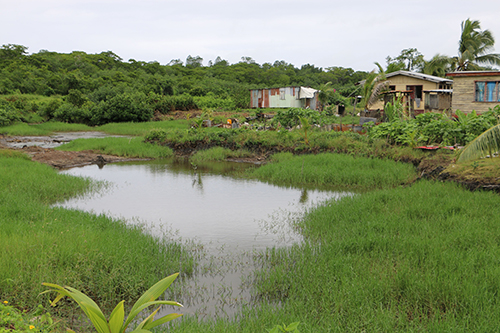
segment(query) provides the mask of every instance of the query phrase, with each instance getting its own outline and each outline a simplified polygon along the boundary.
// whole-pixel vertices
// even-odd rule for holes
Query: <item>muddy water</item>
[[[232,170],[249,166],[241,163],[217,163],[216,169],[196,167],[181,161],[150,161],[150,162],[110,164],[101,169],[94,165],[67,170],[62,173],[108,181],[110,185],[100,193],[70,200],[61,205],[65,207],[75,208],[125,219],[130,223],[143,223],[149,226],[151,232],[157,235],[173,234],[185,241],[189,241],[200,260],[194,276],[182,287],[176,300],[186,305],[180,312],[195,314],[202,318],[218,316],[232,316],[241,305],[251,304],[251,273],[255,269],[254,256],[266,247],[285,246],[301,241],[301,236],[294,232],[292,224],[307,209],[329,198],[338,198],[350,193],[279,187],[264,183],[225,176]]]

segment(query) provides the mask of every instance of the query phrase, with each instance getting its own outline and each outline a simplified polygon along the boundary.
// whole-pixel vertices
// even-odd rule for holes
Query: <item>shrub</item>
[[[291,108],[285,111],[279,109],[273,119],[273,124],[280,124],[285,127],[291,127],[296,126],[300,124],[300,118],[308,119],[311,124],[315,124],[319,122],[320,116],[318,112],[314,110],[297,108]]]
[[[146,134],[145,139],[145,141],[148,141],[153,142],[151,141],[161,142],[165,141],[167,137],[167,133],[166,130],[157,128],[150,130],[148,134]]]
[[[0,126],[5,126],[21,120],[20,115],[14,108],[7,103],[6,102],[4,103],[0,103]]]
[[[79,107],[69,103],[64,103],[54,112],[53,117],[54,119],[62,122],[75,123],[85,123],[85,124],[89,123],[92,116],[88,105],[86,106]]]
[[[91,121],[91,124],[96,125],[100,125],[113,122],[142,122],[150,120],[153,115],[153,109],[147,102],[147,98],[145,94],[141,93],[121,93],[105,101],[101,101],[93,110]]]

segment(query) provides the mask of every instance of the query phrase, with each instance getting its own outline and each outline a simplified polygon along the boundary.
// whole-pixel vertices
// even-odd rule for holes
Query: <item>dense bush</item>
[[[91,110],[92,106],[93,105],[89,104],[79,107],[69,103],[63,103],[53,114],[53,118],[58,121],[72,123],[81,123],[86,124],[90,123],[92,117]]]
[[[307,118],[312,125],[319,122],[320,115],[317,111],[308,109],[295,108],[291,108],[284,111],[279,109],[273,119],[273,123],[278,124],[278,123],[285,127],[291,127],[296,126],[300,124],[300,118]]]
[[[213,93],[210,92],[204,96],[194,97],[194,99],[198,107],[202,109],[212,109],[233,110],[237,108],[235,101],[231,97],[223,98],[215,96]]]
[[[100,125],[112,122],[142,122],[150,120],[153,115],[153,109],[147,102],[147,96],[142,93],[122,93],[111,98],[105,101],[101,101],[97,106],[92,109],[92,117],[90,121],[92,125]]]
[[[378,138],[387,139],[390,143],[403,144],[411,146],[432,144],[451,145],[457,144],[463,146],[491,127],[498,124],[500,119],[500,106],[497,106],[481,115],[476,114],[474,111],[468,114],[463,113],[457,109],[456,118],[450,118],[444,114],[430,113],[426,113],[418,115],[414,119],[406,120],[397,119],[369,128],[369,134],[370,138]]]
[[[0,101],[0,126],[10,125],[16,121],[20,121],[20,118],[18,112],[11,106],[7,103],[3,102],[2,104]]]

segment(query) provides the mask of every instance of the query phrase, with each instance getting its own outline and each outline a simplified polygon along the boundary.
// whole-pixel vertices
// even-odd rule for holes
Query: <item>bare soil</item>
[[[0,149],[11,149],[24,152],[34,161],[49,165],[57,169],[68,169],[73,167],[77,167],[94,164],[103,165],[108,163],[129,161],[146,160],[144,159],[134,159],[102,154],[94,151],[80,151],[76,152],[70,151],[61,151],[50,148],[44,148],[36,146],[26,146],[22,148],[13,148],[8,146],[1,142],[0,143]]]

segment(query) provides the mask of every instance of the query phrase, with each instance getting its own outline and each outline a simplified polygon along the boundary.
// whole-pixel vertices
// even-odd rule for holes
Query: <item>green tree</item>
[[[393,58],[389,56],[386,59],[388,67],[385,73],[388,73],[403,69],[407,71],[416,71],[421,69],[424,64],[424,56],[415,48],[402,49],[400,56]]]
[[[458,71],[477,70],[482,69],[481,65],[495,65],[500,66],[500,54],[488,53],[493,49],[495,41],[492,33],[488,30],[481,31],[480,22],[477,20],[473,20],[468,19],[462,22],[461,27],[462,32],[459,42],[458,55],[453,57],[454,63],[454,70]]]
[[[425,61],[421,70],[422,73],[441,77],[445,77],[446,73],[450,72],[451,68],[453,64],[453,60],[449,57],[445,55],[437,54],[429,61]]]
[[[186,67],[195,68],[202,67],[203,65],[203,58],[202,58],[199,56],[191,57],[193,56],[189,55],[186,60]]]
[[[362,98],[360,104],[365,110],[369,109],[370,105],[375,104],[379,99],[382,92],[388,88],[389,82],[386,78],[385,72],[382,67],[379,63],[375,62],[379,70],[378,73],[374,71],[370,72],[366,78],[363,83],[362,90]]]

